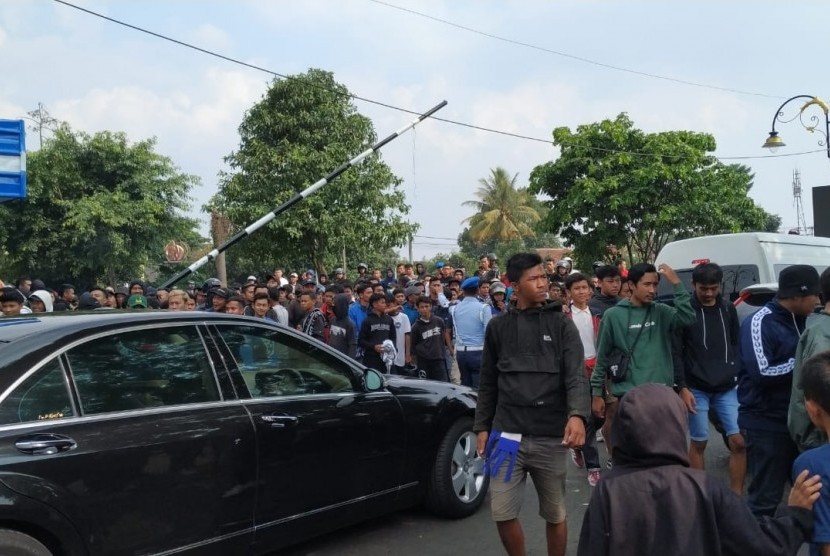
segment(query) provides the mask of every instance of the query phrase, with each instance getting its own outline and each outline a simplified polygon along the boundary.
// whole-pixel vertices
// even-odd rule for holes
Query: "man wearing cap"
[[[337,285],[342,287],[347,281],[345,275],[344,268],[335,268],[332,282]]]
[[[479,379],[486,327],[492,317],[490,306],[479,301],[476,296],[479,285],[479,277],[469,277],[460,285],[464,295],[460,302],[452,308],[453,320],[455,328],[455,336],[456,356],[461,377],[461,384],[477,389],[479,385]]]
[[[227,288],[213,288],[208,294],[212,294],[211,308],[206,311],[210,312],[224,313],[224,311],[227,300],[232,296],[230,291]]]
[[[772,516],[783,495],[784,485],[789,479],[793,463],[798,454],[797,448],[789,434],[787,420],[797,344],[806,326],[806,317],[812,313],[819,301],[819,275],[814,267],[807,265],[793,265],[782,270],[779,275],[777,296],[740,325],[740,368],[738,375],[739,424],[746,442],[747,470],[749,478],[747,503],[754,514]]]
[[[423,293],[422,287],[417,285],[411,285],[405,288],[404,292],[406,300],[402,307],[402,311],[410,319],[410,325],[413,324],[418,317],[417,300]]]
[[[141,294],[132,294],[127,301],[127,307],[131,309],[148,309],[148,302],[145,296]]]
[[[298,284],[299,276],[297,272],[291,272],[288,279],[288,285],[291,289],[291,293],[296,293],[298,288]]]

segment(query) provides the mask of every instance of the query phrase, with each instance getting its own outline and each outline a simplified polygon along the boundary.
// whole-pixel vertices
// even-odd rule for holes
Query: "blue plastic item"
[[[27,196],[25,137],[25,125],[23,120],[0,120],[0,200],[23,199]]]

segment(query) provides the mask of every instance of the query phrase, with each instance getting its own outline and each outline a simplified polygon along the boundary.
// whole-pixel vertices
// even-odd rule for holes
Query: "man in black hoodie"
[[[391,340],[393,347],[396,340],[396,330],[392,318],[386,314],[386,298],[383,293],[372,294],[369,300],[369,312],[361,325],[358,338],[358,344],[363,350],[363,364],[382,373],[387,373],[388,369],[381,356],[384,350],[383,346],[384,340]]]
[[[534,253],[518,253],[507,262],[507,275],[517,296],[517,303],[505,314],[492,319],[486,328],[477,405],[473,429],[477,434],[477,453],[487,457],[487,466],[492,478],[490,483],[491,509],[502,542],[508,554],[525,554],[524,535],[518,519],[527,474],[530,474],[539,497],[540,514],[546,522],[547,553],[552,556],[564,556],[567,543],[567,526],[564,500],[567,450],[584,445],[585,427],[589,409],[589,391],[584,369],[583,348],[576,325],[562,312],[561,303],[546,303],[548,281],[540,257]]]
[[[731,489],[738,494],[742,494],[744,478],[746,473],[746,455],[745,444],[738,425],[738,411],[737,386],[739,333],[740,324],[736,310],[732,304],[723,300],[720,294],[723,272],[716,263],[704,263],[696,266],[691,274],[694,293],[690,301],[696,317],[695,323],[676,332],[674,346],[677,387],[689,413],[690,445],[689,461],[692,468],[704,469],[704,453],[708,439],[709,425],[708,413],[710,409],[716,412],[726,435],[730,452],[729,464]]]
[[[742,498],[729,490],[722,481],[700,470],[690,469],[686,441],[688,429],[687,409],[675,392],[667,386],[651,383],[634,387],[621,399],[612,432],[617,441],[614,448],[614,466],[594,490],[583,521],[577,556],[601,556],[726,555],[771,556],[795,555],[802,543],[812,535],[813,524],[812,507],[820,495],[820,477],[804,471],[795,482],[787,507],[779,507],[776,517],[755,518]]]
[[[350,296],[344,293],[335,294],[333,301],[333,309],[334,317],[331,322],[330,328],[329,345],[344,354],[355,359],[356,345],[357,341],[354,321],[350,319],[348,314],[350,302]]]
[[[618,268],[612,265],[605,265],[597,267],[595,274],[599,282],[599,291],[593,295],[588,304],[593,314],[597,314],[601,317],[606,310],[615,306],[620,299],[619,294],[621,287],[622,281]]]

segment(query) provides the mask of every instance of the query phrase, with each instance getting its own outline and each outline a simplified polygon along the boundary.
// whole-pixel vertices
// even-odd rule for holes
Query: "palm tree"
[[[474,207],[478,212],[463,221],[470,224],[470,238],[478,244],[493,240],[505,241],[536,236],[531,225],[541,220],[541,215],[536,207],[541,206],[526,188],[516,188],[517,173],[511,178],[504,168],[498,167],[491,170],[491,176],[479,180],[480,186],[475,194],[478,200],[465,201],[462,205]]]

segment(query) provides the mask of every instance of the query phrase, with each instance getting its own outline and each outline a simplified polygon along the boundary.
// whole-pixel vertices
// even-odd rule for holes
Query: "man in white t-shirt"
[[[396,333],[396,344],[397,354],[391,371],[395,374],[404,374],[404,366],[411,364],[411,324],[407,315],[401,311],[401,307],[406,299],[404,293],[400,288],[396,288],[392,296],[387,296],[387,314],[392,318],[395,325]]]
[[[288,285],[289,281],[284,277],[284,273],[282,268],[277,268],[274,272],[273,276],[278,282],[278,286],[283,286]]]
[[[593,292],[588,276],[581,273],[576,272],[567,276],[565,283],[571,302],[569,314],[577,328],[583,348],[584,354],[586,375],[590,376],[596,363],[596,355],[597,335],[599,324],[599,316],[596,311],[590,308],[588,303]],[[584,446],[580,449],[571,449],[571,459],[578,468],[587,468],[589,485],[593,487],[597,485],[601,477],[599,456],[595,443],[595,433],[601,426],[602,422],[596,422],[595,416],[590,416],[586,425],[586,437]]]

